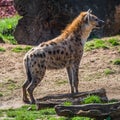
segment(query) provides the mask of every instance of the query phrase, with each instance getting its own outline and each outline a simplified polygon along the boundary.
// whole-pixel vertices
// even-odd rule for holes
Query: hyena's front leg
[[[73,74],[72,73],[73,77],[74,90],[75,93],[78,93],[78,89],[79,79],[78,78],[79,66],[75,66],[75,64],[72,68]]]
[[[72,83],[74,87],[74,93],[78,93],[78,87],[79,81],[78,77],[79,67],[80,61],[78,60],[76,61],[75,61],[71,68],[72,82]]]
[[[67,67],[66,70],[67,68],[67,72],[70,85],[71,89],[71,93],[74,93],[74,86],[72,80],[72,76],[73,78],[72,73],[72,67]]]

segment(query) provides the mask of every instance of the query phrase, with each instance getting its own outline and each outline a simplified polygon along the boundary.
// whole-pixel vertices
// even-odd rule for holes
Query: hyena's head
[[[100,19],[96,16],[91,13],[93,11],[89,10],[85,13],[84,17],[83,21],[84,21],[85,26],[86,24],[86,28],[87,26],[93,28],[91,29],[95,28],[98,28],[103,27],[104,23],[104,21]]]

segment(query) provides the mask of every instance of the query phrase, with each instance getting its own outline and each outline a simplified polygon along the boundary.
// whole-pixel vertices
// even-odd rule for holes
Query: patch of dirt
[[[120,53],[119,53],[117,48],[115,46],[115,48],[103,50],[104,49],[98,49],[90,51],[84,53],[79,70],[79,91],[87,91],[95,89],[104,88],[106,89],[108,97],[111,98],[115,98],[120,99],[120,66],[114,65],[111,61],[117,58],[120,58]],[[5,48],[7,52],[0,52],[0,94],[4,95],[0,98],[0,109],[11,108],[15,108],[24,105],[22,101],[22,96],[21,87],[23,83],[26,78],[24,71],[22,61],[23,63],[23,58],[25,54],[24,52],[19,53],[15,53],[11,51],[12,48],[17,46],[16,45],[12,45],[4,44],[0,43],[0,46]],[[48,70],[44,78],[35,90],[34,92],[35,98],[40,98],[49,94],[67,93],[70,92],[70,87],[68,82],[67,81],[67,76],[66,71],[67,70],[64,69],[60,70],[51,70],[53,71]],[[105,75],[104,71],[107,67],[115,71],[115,74]]]

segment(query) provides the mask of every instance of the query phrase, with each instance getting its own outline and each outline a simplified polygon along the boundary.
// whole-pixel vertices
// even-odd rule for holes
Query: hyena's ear
[[[87,23],[89,23],[90,17],[90,15],[92,11],[90,8],[87,12],[87,13],[84,18],[84,21]]]
[[[88,14],[92,13],[92,10],[90,8],[87,12]]]

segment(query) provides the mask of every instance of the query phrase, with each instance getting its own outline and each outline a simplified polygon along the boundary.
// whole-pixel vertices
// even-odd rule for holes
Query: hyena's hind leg
[[[32,74],[32,80],[30,84],[27,89],[27,90],[29,94],[30,100],[31,98],[31,103],[34,104],[35,103],[35,99],[33,95],[34,90],[43,78],[45,74],[46,69],[44,65],[37,65],[39,66],[34,66]],[[40,67],[41,66],[43,67]],[[34,70],[34,68],[35,68],[35,69]]]
[[[71,93],[78,93],[78,86],[79,82],[78,75],[79,66],[79,62],[75,62],[75,64],[71,65],[73,66],[67,67],[67,70],[69,81],[71,88]]]
[[[27,79],[23,84],[22,88],[23,92],[23,100],[25,103],[29,103],[29,100],[27,96],[27,90],[26,92],[28,85],[29,87],[30,81]]]
[[[26,58],[28,57],[24,58],[24,64],[26,72],[27,79],[26,80],[23,84],[22,88],[23,96],[23,100],[25,103],[29,103],[29,100],[27,96],[27,88],[29,85],[31,81],[32,80],[31,75],[28,64],[28,58]]]

